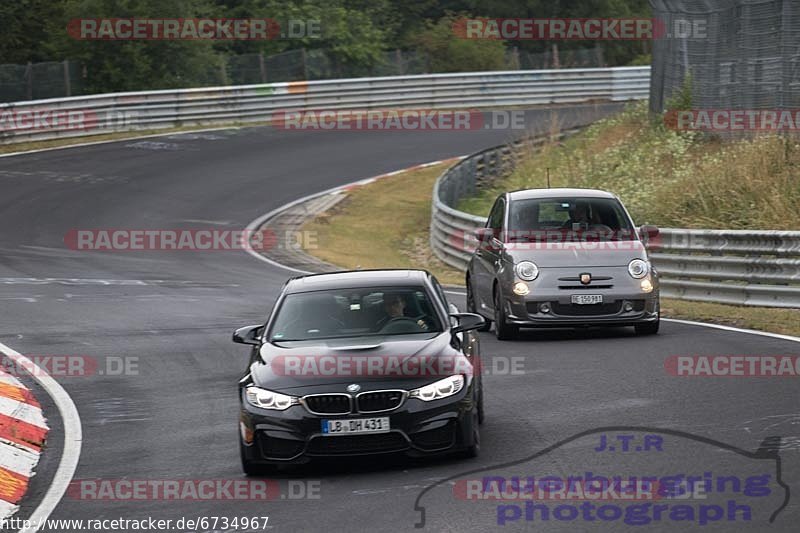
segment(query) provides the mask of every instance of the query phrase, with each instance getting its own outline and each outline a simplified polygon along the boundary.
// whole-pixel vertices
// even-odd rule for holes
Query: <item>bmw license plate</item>
[[[334,435],[352,434],[375,433],[382,433],[390,431],[389,417],[378,417],[376,418],[348,419],[322,419],[322,433],[327,436]]]
[[[582,305],[586,305],[599,304],[603,303],[603,295],[580,294],[582,295],[572,295],[571,300],[572,304]]]

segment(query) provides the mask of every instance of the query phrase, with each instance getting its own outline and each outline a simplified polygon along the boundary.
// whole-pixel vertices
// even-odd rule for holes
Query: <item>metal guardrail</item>
[[[662,228],[658,238],[648,244],[651,260],[660,274],[662,296],[682,299],[755,306],[800,308],[800,232],[690,229]],[[505,175],[513,169],[515,157],[522,143],[515,146],[499,146],[473,154],[446,170],[434,184],[430,233],[430,243],[435,255],[450,266],[464,271],[477,243],[473,230],[485,225],[486,219],[454,209],[459,200],[472,194],[484,184]],[[545,139],[528,140],[529,145],[541,144]]]
[[[310,110],[431,109],[462,109],[541,105],[605,100],[618,101],[648,98],[651,67],[618,67],[614,68],[483,72],[312,81],[211,88],[120,93],[20,102],[0,105],[0,142],[7,143],[87,136],[140,130],[145,131],[187,126],[197,126],[270,121],[276,112]]]

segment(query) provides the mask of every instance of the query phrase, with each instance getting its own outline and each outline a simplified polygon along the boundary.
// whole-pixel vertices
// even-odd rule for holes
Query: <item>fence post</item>
[[[781,29],[781,60],[784,65],[791,65],[792,61],[789,43],[792,41],[789,38],[789,33],[792,29],[790,17],[792,12],[789,0],[784,0],[782,4]],[[779,97],[779,104],[781,108],[785,109],[790,106],[791,84],[790,76],[782,69],[782,80],[781,89]]]
[[[67,97],[71,96],[71,89],[70,70],[69,61],[64,59],[63,63],[64,79],[65,91]]]
[[[32,101],[33,97],[33,71],[32,64],[29,60],[26,67],[25,75],[27,82],[27,99]]]
[[[265,84],[267,83],[267,75],[265,62],[264,57],[262,52],[259,52],[258,56],[260,73],[261,78],[261,82]]]
[[[222,86],[228,85],[228,79],[226,69],[226,60],[228,59],[222,59],[224,60],[220,63],[220,67],[221,85],[224,85]]]
[[[511,70],[517,70],[521,69],[519,50],[517,46],[512,47],[510,55],[511,63],[509,66]]]
[[[604,61],[603,56],[604,48],[599,44],[595,46],[594,50],[596,57],[596,62],[597,60],[596,66],[599,67],[604,67]]]
[[[301,48],[301,56],[303,71],[303,79],[307,81],[309,78],[308,72],[307,53],[306,48]]]

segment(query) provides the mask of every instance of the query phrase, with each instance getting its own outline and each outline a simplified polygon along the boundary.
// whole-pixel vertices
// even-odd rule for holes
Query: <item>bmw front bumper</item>
[[[414,457],[434,455],[459,451],[472,445],[475,407],[471,385],[452,397],[428,402],[409,397],[399,408],[387,412],[341,415],[324,415],[312,414],[302,405],[295,405],[284,411],[272,411],[254,407],[243,400],[240,415],[240,437],[245,458],[256,463],[273,464],[299,464],[308,462],[314,457],[346,456],[401,453]],[[322,419],[348,419],[390,417],[390,432],[330,436],[322,433]],[[250,436],[251,442],[246,441],[246,435]]]

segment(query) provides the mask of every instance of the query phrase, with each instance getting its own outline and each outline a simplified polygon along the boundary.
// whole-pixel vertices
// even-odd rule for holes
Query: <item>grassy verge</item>
[[[800,229],[797,207],[800,203],[800,140],[786,136],[766,135],[747,140],[726,142],[689,132],[677,132],[666,127],[661,119],[650,115],[644,102],[627,108],[624,112],[602,120],[561,143],[552,143],[522,159],[509,177],[498,181],[475,197],[463,200],[459,205],[461,210],[485,216],[499,192],[508,190],[546,187],[546,168],[550,169],[552,187],[580,187],[606,189],[618,194],[638,224],[648,223],[666,227],[740,229]]]
[[[796,336],[800,336],[800,310],[736,306],[702,302],[697,302],[669,299],[662,299],[662,310],[665,317],[714,323],[744,328]]]
[[[328,212],[307,223],[302,229],[316,232],[319,247],[309,252],[326,261],[348,269],[396,267],[423,268],[435,273],[442,283],[463,284],[463,274],[440,261],[432,253],[428,245],[429,235],[431,190],[436,179],[449,164],[441,164],[388,177],[350,191],[345,199]]]
[[[424,268],[432,272],[444,283],[463,285],[463,274],[438,260],[430,251],[428,246],[432,184],[447,165],[438,165],[422,169],[405,172],[355,189],[332,210],[306,224],[303,229],[317,232],[318,248],[308,252],[326,261],[350,269],[392,267]],[[662,309],[666,317],[717,323],[752,329],[800,336],[800,310],[745,307],[668,299],[662,299]]]

